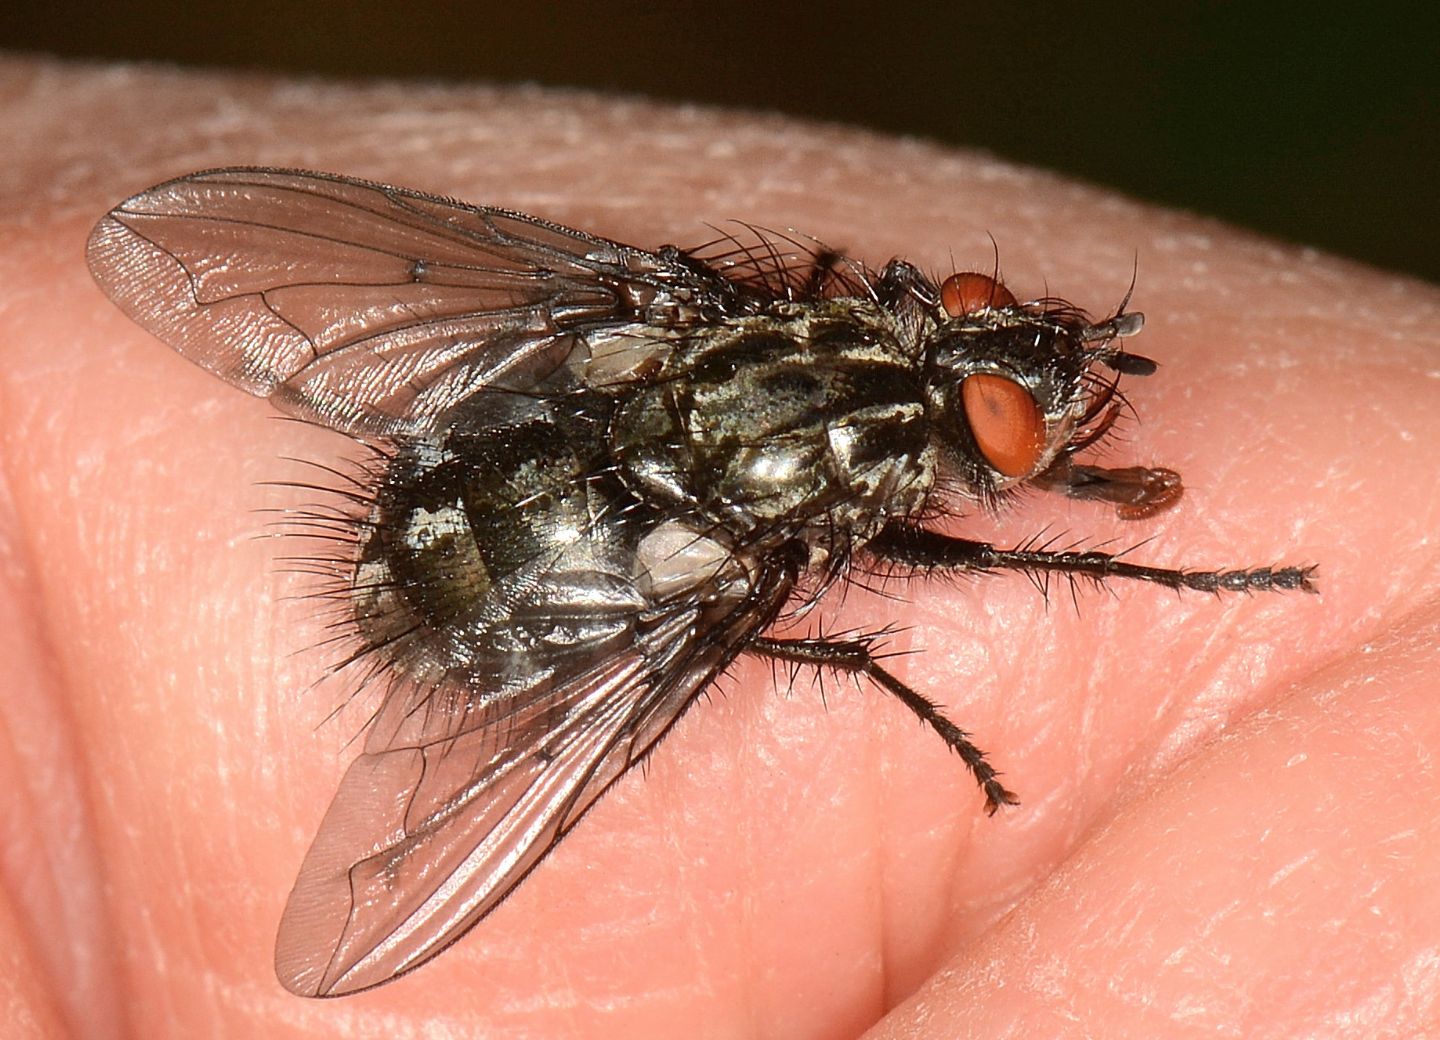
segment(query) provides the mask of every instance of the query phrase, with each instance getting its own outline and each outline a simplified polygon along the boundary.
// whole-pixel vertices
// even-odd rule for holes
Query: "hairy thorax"
[[[891,517],[918,512],[934,480],[920,365],[902,346],[889,315],[858,300],[815,305],[781,305],[771,312],[700,332],[678,344],[659,375],[621,405],[611,424],[611,451],[625,482],[643,499],[667,502],[702,526],[723,529],[745,540],[765,530],[813,540],[818,531],[840,531],[861,542]]]

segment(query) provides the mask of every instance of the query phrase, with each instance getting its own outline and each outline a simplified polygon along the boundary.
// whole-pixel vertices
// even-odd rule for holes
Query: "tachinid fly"
[[[427,961],[484,917],[533,869],[607,788],[646,755],[700,692],[741,653],[864,676],[908,706],[965,761],[991,810],[1016,800],[966,733],[878,663],[872,638],[773,638],[771,623],[802,612],[849,572],[1022,571],[1034,577],[1128,578],[1201,591],[1311,589],[1309,567],[1185,571],[1144,566],[1093,551],[1008,550],[931,530],[937,517],[992,506],[1023,485],[1112,504],[1127,519],[1155,514],[1181,497],[1180,477],[1167,469],[1096,467],[1076,457],[1106,433],[1120,409],[1117,378],[1150,374],[1154,363],[1121,347],[1142,319],[1123,310],[1099,322],[1059,299],[1021,302],[994,277],[964,272],[937,282],[899,259],[876,271],[813,244],[762,232],[694,250],[633,248],[523,215],[336,176],[274,169],[225,169],[184,176],[124,201],[94,228],[87,255],[97,282],[130,316],[197,364],[291,416],[345,433],[372,451],[371,477],[337,514],[343,579],[337,589],[365,680],[382,683],[385,695],[301,869],[281,922],[275,962],[280,981],[296,994],[332,997],[379,985]]]

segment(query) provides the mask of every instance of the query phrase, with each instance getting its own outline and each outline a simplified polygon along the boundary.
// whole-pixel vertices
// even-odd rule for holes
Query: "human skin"
[[[1437,1026],[1440,919],[1436,675],[1440,297],[1433,288],[962,152],[783,120],[545,92],[337,85],[10,62],[0,65],[0,119],[13,146],[0,180],[0,804],[0,1016],[15,1037],[852,1037],[1417,1035]],[[965,516],[952,530],[1012,545],[1035,536],[1134,549],[1133,559],[1192,567],[1317,563],[1320,593],[1215,597],[1124,585],[1053,587],[1048,602],[1020,575],[937,580],[831,597],[821,611],[827,631],[894,626],[892,668],[975,736],[1023,802],[990,818],[962,765],[893,698],[843,679],[776,681],[768,664],[743,659],[658,748],[647,773],[623,780],[510,900],[434,963],[380,990],[330,1002],[293,998],[273,979],[270,950],[284,897],[372,702],[331,714],[349,688],[326,674],[322,624],[275,562],[296,547],[253,535],[304,494],[261,484],[304,474],[286,457],[334,462],[357,454],[343,437],[293,423],[192,366],[125,319],[89,280],[82,250],[95,219],[130,193],[192,169],[240,163],[328,169],[524,210],[638,245],[705,240],[704,222],[738,218],[817,235],[874,265],[901,254],[932,270],[993,268],[992,234],[1007,282],[1023,297],[1055,292],[1097,312],[1117,305],[1138,262],[1134,305],[1150,319],[1132,348],[1162,363],[1156,376],[1125,382],[1136,414],[1102,453],[1111,464],[1164,464],[1184,473],[1188,494],[1173,511],[1128,525],[1104,507],[1033,494],[999,517]]]

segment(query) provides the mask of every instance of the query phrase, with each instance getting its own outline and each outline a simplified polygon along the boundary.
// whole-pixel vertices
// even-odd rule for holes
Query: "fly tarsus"
[[[964,762],[985,794],[987,814],[993,815],[1001,805],[1019,805],[1017,796],[999,783],[999,774],[965,732],[944,716],[938,705],[903,683],[880,665],[871,639],[775,639],[762,637],[754,640],[747,648],[749,652],[775,660],[868,677],[885,691],[896,697],[938,734],[941,738]]]

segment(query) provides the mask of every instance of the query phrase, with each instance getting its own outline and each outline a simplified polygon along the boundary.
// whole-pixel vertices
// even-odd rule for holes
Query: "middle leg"
[[[970,741],[968,734],[944,716],[937,705],[893,676],[878,663],[870,641],[862,639],[774,639],[761,637],[747,646],[747,651],[776,660],[866,676],[887,692],[895,696],[937,733],[948,746],[960,756],[985,793],[987,813],[992,814],[1003,804],[1018,804],[1018,798],[1001,784],[996,771],[979,748]]]

